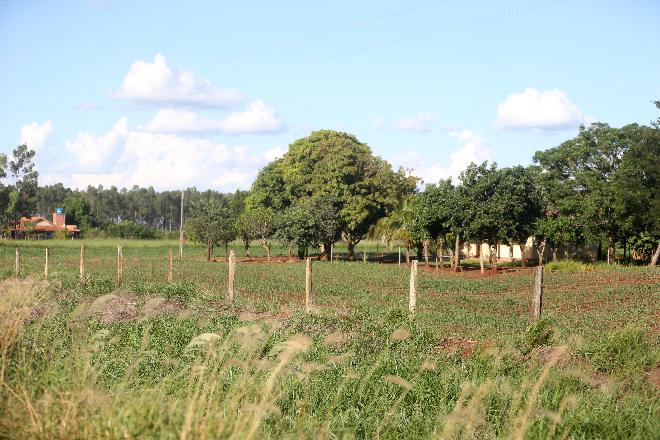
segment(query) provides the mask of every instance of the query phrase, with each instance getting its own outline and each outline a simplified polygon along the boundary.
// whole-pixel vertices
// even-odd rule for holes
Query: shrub
[[[551,326],[551,321],[546,318],[542,318],[529,326],[526,330],[520,347],[523,354],[526,354],[530,352],[535,348],[547,345],[549,344],[555,331]]]

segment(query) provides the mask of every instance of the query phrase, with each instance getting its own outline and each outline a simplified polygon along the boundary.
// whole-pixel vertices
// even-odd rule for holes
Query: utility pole
[[[183,257],[183,230],[184,208],[184,191],[181,191],[180,217],[180,221],[179,248],[179,260],[181,261]]]

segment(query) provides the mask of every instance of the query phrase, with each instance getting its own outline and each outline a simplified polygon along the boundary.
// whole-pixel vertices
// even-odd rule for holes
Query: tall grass
[[[0,438],[14,438],[516,438],[651,438],[660,428],[658,394],[615,361],[614,365],[627,382],[604,387],[593,373],[592,361],[573,346],[554,346],[545,321],[491,346],[479,345],[467,353],[460,338],[439,340],[421,322],[409,320],[404,308],[357,308],[347,314],[324,308],[314,314],[296,312],[282,318],[252,313],[239,318],[237,310],[214,307],[193,295],[178,308],[157,314],[160,293],[115,291],[100,296],[86,287],[27,278],[2,280],[0,310],[2,361],[2,388],[0,392]],[[639,333],[632,336],[616,337],[594,352],[637,358],[651,346],[638,343]],[[135,313],[103,321],[104,313],[120,304]],[[617,347],[633,342],[622,354]],[[130,297],[130,301],[120,303],[115,300]],[[640,368],[653,364],[647,359]]]

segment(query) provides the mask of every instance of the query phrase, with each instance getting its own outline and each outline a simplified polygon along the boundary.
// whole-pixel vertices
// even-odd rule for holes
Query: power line
[[[294,46],[342,32],[360,28],[381,21],[388,19],[405,15],[432,6],[444,3],[450,0],[436,0],[423,3],[417,5],[378,16],[373,17],[357,22],[330,29],[317,33],[271,45],[263,48],[238,54],[203,66],[197,67],[196,70],[202,70],[257,55],[262,55],[277,49],[285,48]],[[191,72],[192,68],[181,70],[184,72]]]
[[[365,46],[349,49],[332,54],[313,58],[303,61],[280,66],[244,75],[233,77],[234,80],[259,77],[295,69],[368,51],[412,41],[453,30],[460,29],[494,21],[567,2],[569,0],[552,0],[465,21],[460,23],[440,27],[426,31],[411,34],[394,39],[376,42]],[[259,52],[263,53],[274,48],[304,41],[339,32],[346,29],[357,27],[361,23],[371,23],[391,16],[398,15],[422,8],[432,3],[439,3],[446,0],[426,3],[417,6],[353,24],[335,28],[327,31],[265,48],[258,51],[244,53],[245,57]],[[188,90],[180,89],[171,91],[173,95],[178,93],[182,96]],[[143,103],[156,102],[156,100],[142,99]],[[120,89],[115,88],[108,93],[112,95]],[[73,111],[65,114],[69,115],[77,112]]]
[[[384,20],[409,14],[434,5],[445,3],[450,0],[433,0],[385,14],[368,18],[364,20],[333,28],[324,31],[285,41],[258,49],[245,52],[204,65],[193,67],[180,69],[179,72],[184,73],[192,73],[206,70],[243,59],[253,56],[266,54],[278,49],[295,46],[307,42],[342,32],[363,27]],[[54,103],[40,106],[38,110],[44,110],[58,106],[61,103]],[[15,109],[11,114],[20,113],[36,109],[33,107],[28,107],[21,109]],[[106,91],[106,94],[112,96],[120,90],[119,86]],[[4,120],[9,114],[0,115]],[[183,90],[173,92],[183,94]],[[75,112],[73,111],[66,114],[69,115]]]
[[[310,59],[302,62],[290,64],[250,74],[234,77],[238,79],[256,77],[302,67],[313,64],[352,55],[370,50],[391,46],[405,42],[427,37],[448,31],[494,21],[504,18],[547,7],[566,2],[567,0],[552,0],[533,5],[475,19],[456,24],[433,29],[423,32],[411,34],[395,39],[373,43],[369,45],[347,50],[330,55]]]

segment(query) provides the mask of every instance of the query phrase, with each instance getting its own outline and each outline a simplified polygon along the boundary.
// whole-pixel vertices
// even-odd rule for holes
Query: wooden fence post
[[[416,308],[417,286],[417,267],[418,261],[413,259],[411,266],[410,276],[409,299],[409,312],[414,319],[416,312]]]
[[[123,247],[118,245],[117,250],[117,273],[118,287],[121,288],[123,284]]]
[[[20,273],[20,250],[18,246],[16,246],[15,251],[15,275],[18,277]]]
[[[334,246],[335,245],[331,244],[330,253],[330,262],[333,262]]]
[[[401,248],[399,245],[398,250],[398,265],[400,268],[401,264]]]
[[[173,254],[172,249],[169,249],[168,252],[168,278],[167,276],[168,283],[172,283],[173,281]]]
[[[85,280],[85,255],[84,242],[81,242],[80,251],[80,266],[79,270],[80,274],[80,281],[82,284]]]
[[[305,308],[306,312],[310,312],[313,300],[312,299],[312,258],[308,257],[306,260],[306,267],[305,300]]]
[[[532,304],[532,312],[533,318],[537,320],[540,319],[542,313],[543,299],[544,275],[544,266],[537,266],[535,270],[534,287],[533,291]]]
[[[235,288],[236,254],[232,249],[229,253],[228,262],[228,278],[227,295],[227,299],[229,303],[233,303],[235,296]]]
[[[367,261],[367,254],[366,243],[364,243],[363,246],[363,263],[366,263]]]
[[[47,246],[45,249],[45,256],[44,273],[44,277],[47,278],[48,278],[49,274],[49,249]]]

